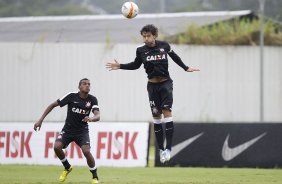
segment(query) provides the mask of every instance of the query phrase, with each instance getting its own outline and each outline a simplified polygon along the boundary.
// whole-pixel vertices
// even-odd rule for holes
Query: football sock
[[[163,129],[162,124],[154,124],[154,130],[157,142],[159,149],[164,150],[164,146],[163,145],[164,141],[163,134]]]
[[[67,158],[65,158],[61,160],[62,163],[65,169],[68,170],[71,166],[68,161]]]
[[[166,149],[171,150],[172,142],[173,135],[174,129],[173,121],[169,121],[171,122],[166,122],[165,125],[166,130],[165,128],[166,143]]]
[[[93,178],[97,178],[98,179],[97,173],[97,169],[96,166],[92,168],[89,168],[89,169],[92,174]]]

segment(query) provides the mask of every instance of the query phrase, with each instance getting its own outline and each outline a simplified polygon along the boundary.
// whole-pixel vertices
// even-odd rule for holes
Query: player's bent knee
[[[161,117],[161,113],[159,112],[152,112],[152,115],[154,119],[160,119]]]
[[[54,149],[55,151],[59,151],[63,149],[63,145],[62,142],[56,141],[54,145]]]
[[[90,150],[82,150],[83,153],[85,157],[91,156],[91,154]]]
[[[172,116],[172,112],[170,110],[164,109],[162,111],[165,118],[167,117],[171,117]]]
[[[162,111],[155,107],[151,107],[152,116],[155,118],[161,118]]]
[[[86,147],[82,146],[81,148],[84,155],[85,156],[91,155],[90,148],[89,146]]]

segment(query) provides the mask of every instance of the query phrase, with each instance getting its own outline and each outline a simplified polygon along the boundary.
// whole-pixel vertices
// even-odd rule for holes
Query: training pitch
[[[99,168],[98,171],[100,183],[107,184],[119,183],[120,184],[166,184],[170,183],[179,184],[282,184],[282,169],[241,169],[219,168],[167,168],[149,167],[147,168]],[[39,166],[17,165],[0,165],[0,184],[50,184],[59,183],[58,178],[63,168],[58,166]],[[91,184],[91,173],[89,172],[87,167],[74,167],[74,168],[64,183],[69,184]]]

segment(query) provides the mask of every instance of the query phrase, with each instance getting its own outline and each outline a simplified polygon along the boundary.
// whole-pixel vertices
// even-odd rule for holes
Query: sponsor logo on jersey
[[[146,59],[148,61],[156,61],[166,59],[166,54],[160,54],[162,55],[157,55],[147,56]]]
[[[90,112],[91,111],[82,109],[78,108],[74,108],[76,107],[72,108],[72,110],[74,113],[83,114],[89,114]]]
[[[162,48],[160,48],[160,52],[164,52],[165,50]]]

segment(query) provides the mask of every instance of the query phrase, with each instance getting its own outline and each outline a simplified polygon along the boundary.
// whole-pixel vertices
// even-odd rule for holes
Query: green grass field
[[[282,169],[241,169],[219,168],[159,168],[149,167],[147,168],[99,168],[98,172],[100,179],[100,183],[107,184],[112,184],[116,183],[123,184],[165,184],[169,183],[184,184],[250,184],[282,184]],[[0,184],[48,184],[59,183],[57,179],[62,170],[62,167],[56,166],[38,166],[16,165],[0,165]],[[87,167],[74,167],[74,169],[67,179],[66,184],[85,184],[90,183],[91,175]]]

